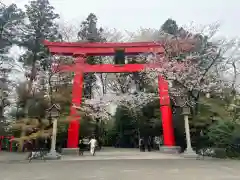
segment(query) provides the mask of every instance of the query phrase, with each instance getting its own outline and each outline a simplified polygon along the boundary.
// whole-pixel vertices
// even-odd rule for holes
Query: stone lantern
[[[53,104],[48,110],[47,108],[47,112],[49,116],[50,117],[54,119],[58,119],[60,115],[60,106],[56,104]]]
[[[56,152],[56,145],[57,129],[57,121],[60,116],[60,106],[56,104],[54,104],[48,109],[47,110],[49,116],[52,120],[53,128],[51,140],[51,148],[49,153],[47,154],[47,158],[50,159],[58,159],[62,156]]]
[[[180,95],[174,98],[176,98],[176,105],[182,108],[182,114],[184,117],[184,124],[186,137],[186,141],[187,147],[184,153],[184,155],[194,157],[196,157],[196,153],[195,152],[192,148],[191,141],[191,137],[189,123],[189,115],[191,115],[191,108],[190,108],[187,96],[184,95]]]

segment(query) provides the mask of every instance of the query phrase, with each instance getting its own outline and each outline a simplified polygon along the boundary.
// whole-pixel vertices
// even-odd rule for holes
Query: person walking
[[[151,136],[148,136],[147,147],[149,153],[151,150],[152,140]]]
[[[160,137],[159,136],[155,136],[154,139],[154,149],[156,150],[160,150]]]
[[[83,156],[84,150],[84,144],[82,139],[80,139],[79,142],[78,146],[79,150],[79,155],[82,156]]]
[[[96,148],[97,145],[97,141],[95,137],[94,137],[89,141],[90,147],[90,151],[91,155],[93,155],[94,157]]]
[[[139,141],[139,148],[141,152],[144,152],[145,151],[144,142],[143,138],[140,138]]]

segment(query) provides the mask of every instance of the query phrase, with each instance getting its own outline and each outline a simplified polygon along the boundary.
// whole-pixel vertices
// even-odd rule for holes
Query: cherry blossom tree
[[[157,85],[155,80],[158,76],[162,76],[167,80],[171,81],[172,86],[169,87],[169,91],[173,97],[186,96],[185,101],[188,105],[193,106],[198,99],[201,93],[209,94],[210,93],[220,93],[224,89],[229,87],[229,80],[222,73],[226,68],[226,63],[227,59],[226,54],[235,44],[234,40],[229,41],[223,40],[214,41],[212,38],[217,31],[218,25],[214,25],[212,26],[208,26],[199,33],[191,33],[186,31],[178,36],[174,36],[164,33],[156,43],[159,43],[164,49],[164,54],[159,54],[155,51],[145,60],[150,64],[155,63],[157,66],[152,67],[146,67],[145,71],[148,77],[147,80],[153,82],[151,83]],[[204,35],[205,30],[208,29],[208,34]],[[188,51],[185,50],[188,45]]]
[[[230,87],[229,79],[225,78],[226,74],[222,74],[225,69],[226,71],[226,63],[228,60],[226,53],[237,43],[233,40],[214,39],[220,24],[214,24],[198,28],[180,28],[180,29],[177,35],[171,35],[160,31],[148,29],[142,29],[137,33],[128,33],[129,39],[134,41],[153,40],[164,48],[164,54],[159,54],[154,50],[148,54],[141,55],[135,59],[139,62],[144,62],[148,64],[142,73],[146,74],[144,81],[149,84],[157,88],[157,82],[158,76],[161,76],[170,82],[169,90],[171,99],[178,105],[183,106],[187,105],[193,107],[197,104],[201,94],[221,93],[226,88]],[[107,108],[103,109],[111,103],[118,105],[126,105],[135,111],[155,99],[158,98],[158,95],[144,92],[137,93],[133,93],[130,91],[121,92],[116,86],[117,82],[113,85],[115,78],[110,86],[106,87],[111,90],[106,94],[99,95],[93,99],[84,102],[84,106],[91,104],[92,112],[96,112],[96,108],[100,109],[105,117],[109,115],[109,114],[105,112],[109,112]],[[102,116],[100,114],[96,116]],[[126,81],[124,81],[126,86]]]
[[[158,99],[158,95],[154,93],[136,92],[134,93],[118,94],[114,93],[108,94],[101,96],[96,97],[93,99],[86,99],[81,107],[79,107],[73,104],[73,108],[74,107],[80,111],[80,113],[84,113],[88,116],[92,117],[94,120],[99,119],[108,120],[112,118],[114,111],[114,109],[111,110],[111,107],[114,108],[117,106],[123,106],[128,107],[133,116],[133,117],[137,117],[138,112],[146,105],[151,102],[152,102],[157,99]]]

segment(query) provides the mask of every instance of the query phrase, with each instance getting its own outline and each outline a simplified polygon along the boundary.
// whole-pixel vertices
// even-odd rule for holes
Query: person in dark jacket
[[[144,152],[145,151],[145,147],[144,140],[145,139],[141,138],[139,140],[139,147],[141,152]]]
[[[84,150],[84,146],[85,146],[83,142],[83,140],[79,140],[78,149],[79,147],[79,155],[83,156]]]
[[[152,144],[152,139],[150,135],[148,138],[147,144],[147,148],[150,153],[152,146],[151,148]]]

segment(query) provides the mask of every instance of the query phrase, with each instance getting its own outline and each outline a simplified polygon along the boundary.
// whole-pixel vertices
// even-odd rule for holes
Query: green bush
[[[222,158],[225,157],[240,157],[240,152],[239,154],[240,148],[240,124],[236,121],[228,121],[220,120],[222,121],[218,121],[211,125],[208,130],[209,130],[207,136],[208,134],[209,139],[212,143],[214,147],[213,148],[215,149],[215,153],[216,157]]]

